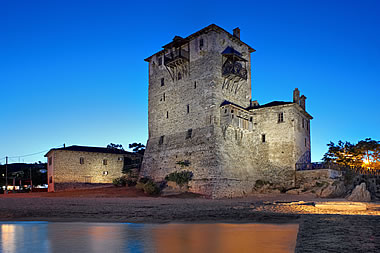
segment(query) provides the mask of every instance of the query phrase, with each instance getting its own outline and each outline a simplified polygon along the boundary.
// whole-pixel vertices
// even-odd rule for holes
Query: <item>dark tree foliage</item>
[[[332,142],[326,145],[329,147],[328,151],[324,154],[323,161],[329,163],[333,163],[344,166],[349,167],[360,167],[373,168],[380,169],[380,142],[369,138],[359,141],[356,145],[349,142],[339,141],[336,145]]]
[[[108,150],[109,149],[113,149],[124,150],[123,146],[120,144],[109,143],[111,144],[107,145]]]
[[[131,143],[133,144],[129,144],[129,148],[133,150],[133,152],[138,153],[142,155],[144,154],[145,150],[145,145],[144,145],[140,143]]]

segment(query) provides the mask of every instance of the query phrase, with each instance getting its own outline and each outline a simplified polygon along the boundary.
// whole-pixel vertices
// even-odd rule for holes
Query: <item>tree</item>
[[[359,141],[357,145],[356,146],[363,156],[364,167],[372,168],[376,168],[380,169],[380,142],[378,141],[373,140],[370,138],[366,138],[365,140]]]
[[[129,148],[133,150],[133,152],[138,153],[142,155],[144,154],[145,150],[145,145],[144,145],[140,143],[131,143],[133,144],[129,144]]]
[[[124,149],[121,144],[117,144],[111,143],[108,145],[107,146],[108,149],[113,149],[124,150]]]
[[[324,154],[323,161],[325,162],[329,162],[348,167],[357,167],[376,168],[380,168],[380,142],[369,138],[360,141],[355,145],[349,142],[339,141],[337,145],[332,142],[326,145],[329,147],[328,151]]]

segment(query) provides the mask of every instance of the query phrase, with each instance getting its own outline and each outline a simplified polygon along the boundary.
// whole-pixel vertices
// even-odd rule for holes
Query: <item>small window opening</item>
[[[159,143],[159,145],[162,145],[164,141],[164,136],[160,136]]]
[[[262,142],[265,143],[266,142],[266,138],[265,134],[262,134],[261,138],[262,136]]]
[[[164,92],[163,95],[163,101],[165,101],[166,97]]]
[[[187,108],[187,113],[191,112],[190,111],[190,107],[188,103]]]
[[[202,50],[204,45],[204,41],[202,37],[199,41],[199,49]]]
[[[196,81],[194,81],[194,89],[196,89],[197,85]]]
[[[103,165],[107,165],[107,159],[104,159],[103,161]]]
[[[182,75],[180,71],[178,74],[178,80],[181,80],[182,79]]]
[[[161,86],[164,86],[165,83],[164,78],[161,78]]]
[[[250,122],[253,122],[253,117],[250,117]]]
[[[52,184],[53,183],[53,179],[51,175],[49,178],[49,184]]]
[[[118,157],[118,161],[123,161],[123,157]]]
[[[108,171],[103,171],[103,175],[108,175]]]
[[[281,113],[278,113],[278,123],[284,122],[283,112],[279,112]]]
[[[227,109],[225,109],[224,113],[227,113]]]
[[[52,157],[49,157],[48,160],[49,165],[52,165]]]
[[[192,129],[188,129],[187,132],[186,139],[190,139],[192,136]]]
[[[166,114],[166,118],[169,118],[169,112],[167,110]]]
[[[82,157],[80,157],[80,164],[84,164],[84,158]]]
[[[162,64],[162,57],[159,57],[158,60],[158,65],[161,66]]]
[[[305,124],[303,123],[305,123],[303,117],[302,120],[302,127],[303,129]]]

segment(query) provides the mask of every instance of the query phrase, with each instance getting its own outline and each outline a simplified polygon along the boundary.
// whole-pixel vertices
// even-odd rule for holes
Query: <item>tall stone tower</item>
[[[141,174],[159,181],[172,172],[185,169],[193,171],[194,176],[190,186],[192,191],[215,197],[228,197],[241,196],[249,193],[256,181],[269,178],[273,181],[288,184],[294,174],[295,163],[303,156],[306,160],[310,150],[310,134],[309,129],[297,135],[295,117],[301,115],[309,126],[310,117],[300,105],[301,98],[294,102],[277,102],[261,106],[255,101],[251,101],[251,53],[256,50],[240,40],[240,28],[235,28],[232,34],[213,24],[185,38],[175,36],[173,41],[163,46],[162,50],[144,60],[149,63],[149,137],[142,167]],[[274,126],[270,121],[273,117],[283,125]],[[297,147],[305,137],[305,144]],[[182,164],[188,165],[184,169]]]

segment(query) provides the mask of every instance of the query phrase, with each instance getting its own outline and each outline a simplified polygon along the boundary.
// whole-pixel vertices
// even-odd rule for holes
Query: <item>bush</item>
[[[115,178],[112,183],[113,185],[118,187],[122,186],[126,186],[127,182],[127,178],[125,176],[121,176],[123,177]]]
[[[112,183],[113,183],[113,185],[118,187],[131,186],[135,186],[137,181],[136,177],[135,179],[125,175],[118,178],[115,178]]]
[[[177,172],[178,171],[171,173],[165,177],[165,180],[170,181],[176,182],[179,186],[182,186],[192,180],[193,174],[191,171],[185,171]]]
[[[161,188],[154,182],[151,179],[147,178],[141,178],[137,181],[136,185],[136,189],[142,190],[145,193],[149,195],[157,195],[161,192]]]
[[[151,195],[158,195],[160,193],[161,189],[152,181],[148,181],[147,183],[143,185],[143,190],[146,194]]]

